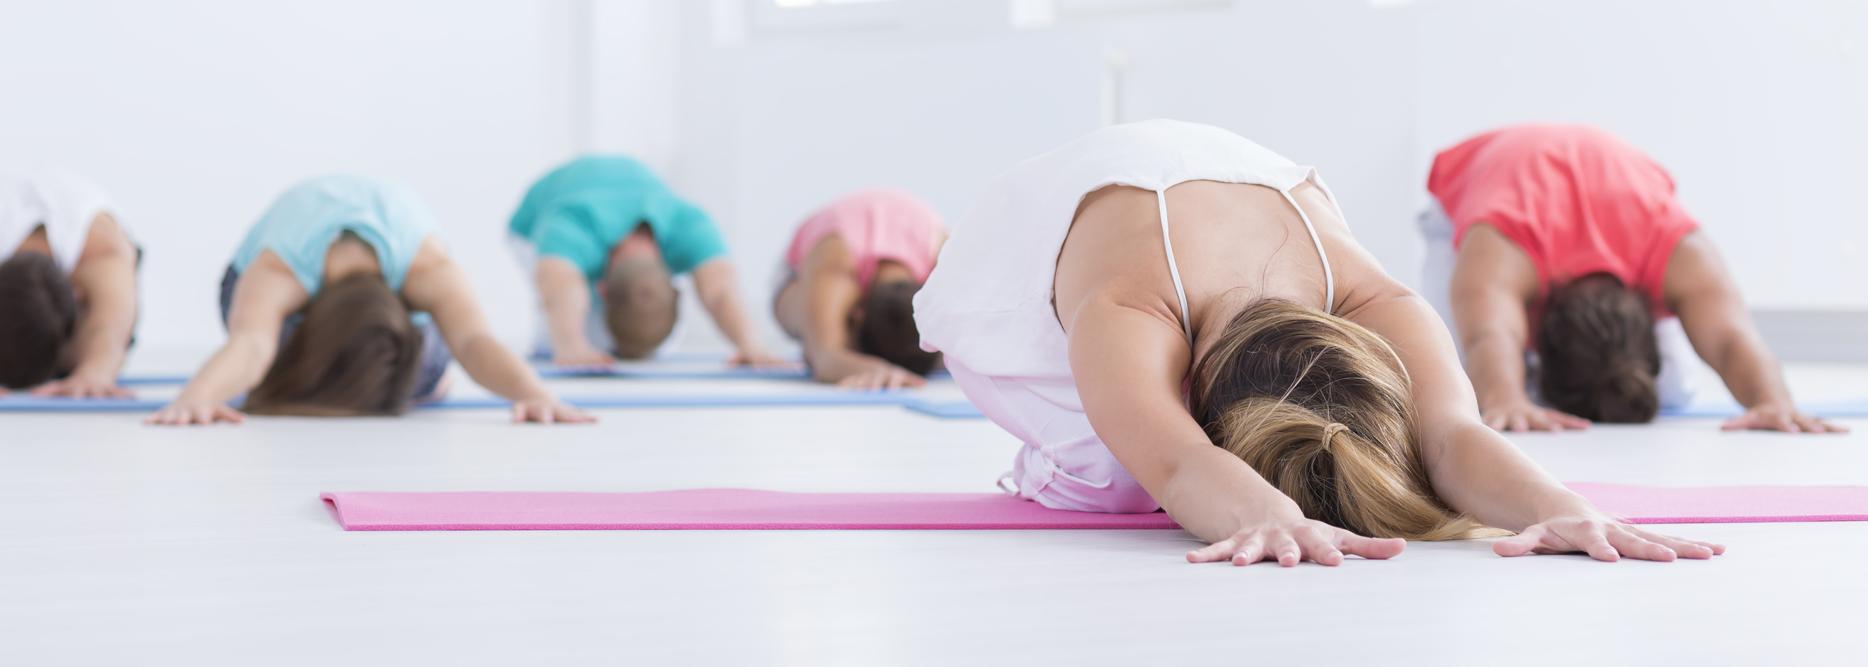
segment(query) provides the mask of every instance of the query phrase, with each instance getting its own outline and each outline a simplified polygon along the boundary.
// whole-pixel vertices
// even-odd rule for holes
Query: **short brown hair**
[[[1409,378],[1396,353],[1380,335],[1345,319],[1287,301],[1266,299],[1246,307],[1229,322],[1216,345],[1193,367],[1192,412],[1215,444],[1236,455],[1297,504],[1306,517],[1366,536],[1432,540],[1464,538],[1496,533],[1451,510],[1435,494],[1422,459]]]
[[[0,386],[16,389],[32,387],[54,379],[63,370],[77,323],[78,303],[70,280],[50,256],[35,252],[20,252],[0,264]]]
[[[913,310],[913,298],[922,285],[910,281],[900,280],[874,283],[858,303],[862,315],[856,331],[856,345],[859,352],[879,358],[903,369],[924,376],[932,372],[941,359],[940,353],[924,351],[921,347]]]
[[[253,414],[321,416],[394,415],[408,411],[420,367],[423,333],[410,319],[410,311],[379,275],[353,275],[325,285],[301,312],[303,316],[282,347],[261,383],[249,393],[243,408]]]
[[[603,297],[606,324],[613,340],[613,352],[621,359],[643,359],[653,354],[671,335],[678,317],[678,292],[672,282],[672,276],[660,260],[648,257],[635,257],[612,262],[604,277]]]
[[[1547,297],[1537,330],[1535,348],[1539,359],[1538,384],[1542,399],[1553,408],[1593,421],[1616,423],[1641,423],[1651,421],[1659,411],[1657,380],[1661,365],[1652,312],[1647,297],[1608,274],[1592,274],[1554,288]]]

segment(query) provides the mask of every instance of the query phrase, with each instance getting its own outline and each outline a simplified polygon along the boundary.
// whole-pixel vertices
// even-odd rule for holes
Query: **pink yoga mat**
[[[1102,514],[1053,510],[1006,494],[930,493],[798,493],[737,489],[704,489],[654,492],[604,493],[527,492],[349,492],[321,494],[344,529],[356,531],[492,530],[990,530],[1013,529],[1169,529],[1177,525],[1164,514]],[[1868,486],[1818,486],[1652,487],[1587,483],[1569,484],[1606,511],[1636,523],[1720,523],[1868,521]]]

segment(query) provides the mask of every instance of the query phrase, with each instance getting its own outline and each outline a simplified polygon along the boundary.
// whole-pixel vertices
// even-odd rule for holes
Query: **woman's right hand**
[[[1525,397],[1503,401],[1482,403],[1481,408],[1482,421],[1488,426],[1500,432],[1507,432],[1585,430],[1590,426],[1590,421],[1570,414],[1536,405]]]
[[[920,387],[926,385],[926,380],[920,376],[906,370],[885,362],[870,363],[837,381],[837,387],[858,391],[870,391],[893,390]]]
[[[1378,560],[1391,558],[1402,553],[1405,548],[1405,540],[1395,538],[1379,539],[1360,536],[1343,529],[1303,517],[1292,508],[1257,525],[1244,528],[1227,538],[1188,553],[1187,558],[1190,563],[1201,563],[1229,561],[1236,566],[1245,566],[1261,561],[1275,561],[1283,567],[1292,567],[1305,560],[1328,566],[1338,566],[1347,554]]]
[[[168,405],[146,418],[144,423],[148,425],[167,425],[171,426],[208,425],[220,422],[235,424],[243,423],[245,415],[221,402],[196,400],[185,397],[179,397]]]
[[[554,365],[561,367],[594,367],[609,368],[617,363],[614,357],[592,346],[586,345],[578,347],[566,348],[555,351],[552,361]]]

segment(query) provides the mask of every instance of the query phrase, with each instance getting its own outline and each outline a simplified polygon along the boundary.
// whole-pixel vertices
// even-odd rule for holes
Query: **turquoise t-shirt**
[[[530,242],[540,256],[560,257],[574,264],[592,281],[600,280],[612,248],[640,225],[647,224],[672,275],[685,275],[702,264],[726,254],[725,244],[714,222],[701,209],[674,194],[658,177],[636,159],[620,156],[585,156],[558,167],[532,186],[510,221],[509,232]]]
[[[434,233],[436,226],[433,215],[412,191],[399,186],[359,176],[333,175],[309,179],[284,192],[252,227],[233,258],[233,270],[242,273],[266,249],[283,260],[311,296],[321,288],[326,253],[343,232],[354,233],[374,250],[385,280],[392,289],[400,292],[411,263],[425,238]]]

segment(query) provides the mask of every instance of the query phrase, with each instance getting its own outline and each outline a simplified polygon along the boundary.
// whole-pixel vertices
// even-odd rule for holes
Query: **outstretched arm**
[[[1391,558],[1404,548],[1402,541],[1369,539],[1304,517],[1296,505],[1240,459],[1214,445],[1181,403],[1180,388],[1191,354],[1173,315],[1150,303],[1147,295],[1093,295],[1076,310],[1069,327],[1069,357],[1084,408],[1095,431],[1126,470],[1188,531],[1211,545],[1187,554],[1192,562],[1230,561],[1238,566],[1269,559],[1289,567],[1304,559],[1327,565],[1340,564],[1345,553],[1371,558]]]
[[[794,282],[780,298],[779,315],[785,327],[797,333],[816,381],[857,389],[891,389],[922,386],[926,382],[920,376],[875,357],[857,351],[850,335],[850,315],[861,297],[860,285],[854,276],[848,251],[839,238],[832,236],[819,243],[805,255]]]
[[[220,421],[239,423],[244,417],[226,403],[259,384],[276,355],[285,318],[304,304],[309,296],[284,264],[269,252],[265,252],[237,279],[227,318],[228,340],[189,381],[171,403],[145,420],[148,424],[171,425],[211,424]]]
[[[1352,305],[1346,316],[1383,336],[1393,346],[1410,378],[1421,431],[1421,454],[1436,494],[1452,508],[1491,526],[1519,531],[1519,535],[1497,542],[1495,552],[1505,556],[1582,550],[1598,560],[1616,561],[1623,555],[1639,559],[1669,561],[1676,557],[1707,558],[1723,551],[1723,547],[1650,533],[1616,521],[1552,478],[1495,430],[1481,421],[1473,391],[1461,371],[1452,341],[1430,306],[1403,286],[1383,279],[1387,283]]]
[[[469,285],[468,276],[432,240],[425,242],[408,274],[403,291],[412,309],[429,312],[451,351],[475,382],[512,401],[515,421],[579,423],[594,421],[592,417],[556,399],[544,386],[535,373],[525,362],[505,348],[491,333]]]
[[[1479,225],[1469,231],[1459,252],[1451,289],[1454,323],[1465,358],[1465,367],[1475,393],[1482,420],[1489,427],[1503,431],[1537,431],[1587,428],[1588,420],[1534,404],[1527,393],[1524,348],[1529,336],[1528,303],[1537,291],[1537,277],[1528,257],[1510,241],[1489,226]]]
[[[35,394],[81,397],[126,396],[130,393],[116,384],[124,362],[137,315],[136,272],[136,250],[114,219],[103,213],[92,224],[77,266],[71,277],[72,283],[86,298],[86,309],[77,324],[74,345],[76,354],[70,375],[37,388]]]
[[[591,288],[582,271],[568,260],[551,256],[541,256],[535,265],[534,277],[552,346],[553,363],[566,366],[608,366],[616,361],[609,353],[595,347],[587,337],[585,328],[591,305],[590,300]]]
[[[1696,233],[1682,239],[1669,262],[1664,281],[1664,295],[1671,310],[1677,314],[1696,352],[1718,373],[1735,398],[1747,409],[1745,414],[1724,423],[1727,430],[1752,429],[1818,433],[1846,432],[1846,428],[1797,412],[1778,362],[1765,344],[1743,302],[1738,289],[1708,238]]]
[[[734,345],[736,352],[732,363],[760,366],[785,365],[786,361],[768,354],[758,342],[754,325],[744,309],[732,263],[723,257],[707,261],[694,269],[693,274],[699,299],[719,330]]]

